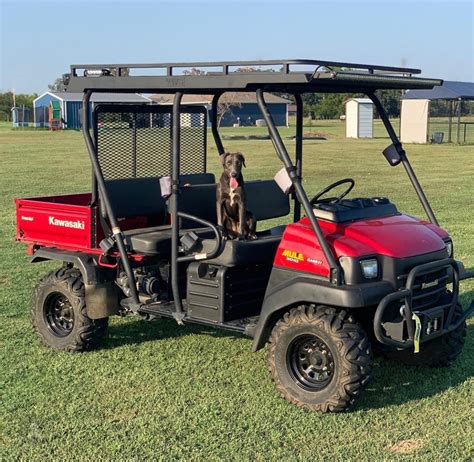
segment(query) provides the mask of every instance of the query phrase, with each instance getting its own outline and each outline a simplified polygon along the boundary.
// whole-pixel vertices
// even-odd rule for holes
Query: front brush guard
[[[378,341],[386,345],[403,349],[413,347],[417,350],[419,343],[444,335],[458,328],[474,311],[474,302],[471,302],[470,307],[457,318],[453,320],[458,299],[460,280],[474,278],[474,272],[465,272],[461,264],[450,258],[416,266],[409,272],[405,286],[396,292],[389,294],[382,299],[377,307],[374,318],[374,333]],[[418,311],[413,310],[413,291],[417,277],[436,272],[443,269],[452,270],[452,277],[453,289],[449,303]],[[406,322],[408,338],[402,341],[390,337],[384,332],[383,325],[384,316],[387,308],[393,303],[402,300],[404,320]],[[427,334],[427,324],[434,319],[440,319],[443,325],[435,332]]]

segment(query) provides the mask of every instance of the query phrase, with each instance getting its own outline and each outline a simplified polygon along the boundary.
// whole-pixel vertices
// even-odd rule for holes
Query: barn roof
[[[135,93],[94,93],[91,98],[91,102],[101,102],[112,103],[116,102],[129,103],[149,103],[150,99],[142,95]],[[63,101],[82,101],[83,93],[75,93],[63,92],[47,91],[34,100],[35,102],[39,99],[48,94]]]
[[[220,101],[236,104],[257,103],[255,92],[226,92],[221,96]],[[206,95],[184,94],[182,100],[183,104],[200,104],[207,105],[212,103],[213,95]],[[172,104],[173,102],[174,94],[156,94],[149,97],[155,102],[162,104]],[[265,98],[267,103],[272,104],[272,103],[287,104],[291,103],[291,101],[272,94],[267,94]]]
[[[474,100],[474,82],[444,81],[442,85],[436,86],[429,90],[409,90],[402,97],[402,99],[409,99],[448,100],[455,100],[459,99]]]

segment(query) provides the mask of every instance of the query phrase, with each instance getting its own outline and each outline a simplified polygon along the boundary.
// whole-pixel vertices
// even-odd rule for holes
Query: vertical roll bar
[[[392,142],[401,158],[401,161],[419,199],[431,223],[440,226],[429,203],[408,159],[400,141],[399,140],[396,134],[385,110],[379,99],[378,99],[374,93],[366,94],[373,102],[382,120]]]
[[[223,155],[225,151],[218,129],[217,121],[218,101],[222,93],[218,93],[213,96],[211,108],[212,113],[211,124],[211,128],[214,139],[217,149],[219,155]]]
[[[302,160],[303,138],[303,102],[300,94],[295,94],[296,110],[296,126],[295,149],[296,175],[301,182],[302,174]],[[301,204],[298,199],[297,195],[295,193],[294,198],[294,222],[300,221],[301,216]]]
[[[176,91],[173,102],[172,125],[172,180],[170,208],[172,231],[171,238],[171,283],[173,298],[175,306],[175,310],[174,317],[180,325],[184,317],[183,308],[179,292],[178,275],[179,218],[178,216],[179,206],[179,185],[180,163],[180,107],[183,93]]]
[[[87,90],[83,96],[82,119],[82,130],[93,168],[94,174],[104,207],[112,228],[112,233],[117,245],[125,272],[129,281],[130,292],[133,303],[135,306],[132,310],[138,309],[139,300],[133,272],[131,268],[126,249],[122,232],[118,224],[109,199],[104,180],[102,171],[97,157],[96,148],[90,134],[90,123],[89,116],[90,98],[93,91]]]
[[[297,174],[295,167],[292,163],[285,146],[277,129],[276,128],[272,117],[265,102],[262,89],[257,89],[256,93],[258,105],[267,125],[269,133],[278,156],[283,163],[295,189],[298,200],[303,206],[312,228],[316,235],[320,246],[330,267],[330,282],[337,285],[341,284],[341,272],[332,252],[327,243],[315,216],[311,205],[302,186],[301,181]]]

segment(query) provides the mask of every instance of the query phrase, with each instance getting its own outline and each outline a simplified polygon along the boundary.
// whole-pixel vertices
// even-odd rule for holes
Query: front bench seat
[[[258,240],[224,240],[221,254],[217,258],[206,260],[210,263],[231,267],[249,263],[272,261],[286,225],[281,225],[257,233]],[[247,204],[248,210],[252,211],[257,221],[286,216],[290,210],[288,197],[284,194],[273,180],[246,182]],[[171,252],[171,225],[166,225],[149,228],[124,231],[126,241],[132,251],[149,255],[161,255],[167,258]],[[179,200],[179,210],[191,214],[216,224],[216,185],[212,184],[189,185],[182,188]],[[196,223],[189,220],[182,220],[181,236],[189,232],[193,231],[201,238],[192,253],[209,253],[215,248],[215,242],[212,231],[207,228],[201,228],[191,227]]]
[[[238,266],[244,264],[273,261],[277,249],[286,226],[282,225],[262,232],[257,232],[258,239],[254,240],[230,240],[224,241],[222,252],[217,258],[207,260],[208,263],[230,267]],[[203,238],[199,243],[196,248],[195,252],[202,253],[208,253],[212,251],[215,245],[215,240]]]
[[[282,225],[257,233],[258,240],[224,240],[221,254],[215,258],[206,261],[210,263],[230,267],[251,263],[272,261],[286,226]],[[245,182],[247,209],[252,212],[257,221],[265,220],[285,216],[290,212],[289,199],[281,190],[274,180],[259,180]],[[197,185],[183,188],[180,197],[180,210],[202,218],[216,224],[216,185]],[[208,253],[212,251],[215,245],[215,240],[203,237],[192,252],[203,253]],[[190,226],[192,222],[183,224]]]

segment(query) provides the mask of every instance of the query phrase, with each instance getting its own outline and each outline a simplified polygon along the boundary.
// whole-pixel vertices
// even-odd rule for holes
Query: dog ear
[[[240,158],[244,167],[246,167],[245,160],[245,158],[243,154],[242,153],[238,153],[238,155]]]

